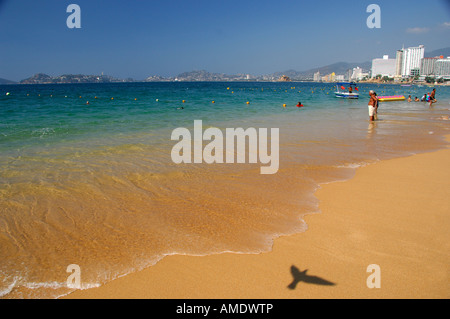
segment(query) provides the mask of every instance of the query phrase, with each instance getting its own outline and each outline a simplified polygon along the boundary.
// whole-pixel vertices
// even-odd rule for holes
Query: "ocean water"
[[[16,85],[0,86],[0,298],[55,298],[74,291],[67,284],[67,267],[72,264],[80,265],[82,290],[96,287],[116,278],[153,265],[166,256],[174,254],[204,255],[224,252],[255,253],[270,251],[274,238],[304,231],[308,228],[301,218],[306,214],[320,212],[314,193],[321,184],[351,178],[357,167],[385,159],[444,148],[443,136],[450,130],[450,87],[437,87],[437,102],[430,108],[427,103],[402,101],[380,103],[379,120],[371,123],[368,118],[368,90],[373,89],[380,95],[420,96],[430,91],[429,87],[360,84],[360,100],[343,100],[334,97],[335,85],[315,83],[215,83],[187,83],[177,82],[59,85]],[[171,157],[171,149],[177,142],[170,139],[173,129],[184,127],[193,132],[194,120],[202,120],[203,127],[231,128],[279,128],[279,171],[274,175],[259,174],[262,163],[174,164]],[[300,100],[305,107],[295,106]]]

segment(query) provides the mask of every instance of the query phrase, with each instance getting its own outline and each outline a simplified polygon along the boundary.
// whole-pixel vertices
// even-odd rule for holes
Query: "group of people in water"
[[[378,100],[377,95],[373,90],[370,90],[369,93],[370,99],[368,104],[369,114],[370,121],[373,121],[377,119]],[[415,97],[414,101],[417,102],[429,102],[430,107],[433,103],[437,102],[436,97],[436,90],[434,87],[433,90],[423,95],[421,99],[417,97]],[[406,101],[410,102],[412,101],[411,94]]]
[[[434,87],[432,91],[425,94],[420,99],[416,96],[414,100],[416,102],[429,102],[429,104],[430,106],[437,101],[435,96],[436,92],[436,90]],[[409,95],[408,99],[408,103],[412,101],[411,95]]]

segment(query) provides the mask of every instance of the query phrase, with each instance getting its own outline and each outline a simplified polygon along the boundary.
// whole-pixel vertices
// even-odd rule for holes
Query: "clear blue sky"
[[[175,76],[181,72],[204,69],[211,72],[263,74],[292,69],[300,71],[337,62],[365,62],[385,54],[394,55],[398,48],[425,44],[426,52],[450,46],[450,0],[386,0],[353,1],[219,0],[131,0],[127,1],[109,0],[0,0],[0,77],[18,81],[39,72],[55,75],[71,73],[96,74],[103,73],[122,78],[143,79],[151,75]],[[66,25],[66,8],[73,2],[81,7],[81,29],[69,29]],[[381,6],[381,29],[369,29],[366,25],[367,16],[366,9],[371,2]]]

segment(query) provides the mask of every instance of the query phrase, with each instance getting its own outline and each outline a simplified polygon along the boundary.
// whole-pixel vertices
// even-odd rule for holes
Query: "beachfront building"
[[[441,57],[437,57],[429,58],[428,57],[424,58],[421,60],[420,73],[421,76],[427,76],[434,75],[435,73],[435,62],[439,59],[444,57],[442,55]]]
[[[345,80],[347,81],[351,81],[352,77],[353,69],[348,69],[345,75]]]
[[[362,78],[361,76],[363,71],[362,70],[360,67],[355,67],[357,68],[353,68],[351,78],[351,80],[358,80]]]
[[[397,50],[396,55],[396,67],[395,76],[401,76],[402,74],[403,56],[403,51],[404,49],[400,50]]]
[[[320,72],[319,71],[315,73],[314,73],[313,77],[313,81],[316,82],[320,82],[321,80]]]
[[[363,72],[363,69],[358,66],[358,67],[352,69],[350,80],[353,81],[359,81],[365,78],[365,77],[369,77],[369,73],[365,72]]]
[[[413,69],[413,73],[416,74],[418,68],[419,70],[420,68],[421,61],[424,57],[424,51],[425,49],[423,45],[419,45],[418,47],[410,47],[406,49],[403,50],[402,59],[402,77],[405,78],[412,76],[411,72]]]
[[[396,63],[394,79],[395,82],[401,81],[402,77],[402,73],[403,57],[403,52],[404,48],[400,50],[397,50],[396,55]]]
[[[326,75],[322,77],[321,78],[322,82],[334,82],[335,80],[335,73],[333,72],[330,74]]]
[[[450,79],[450,57],[445,58],[447,59],[437,59],[435,62],[435,76],[437,77],[441,77],[446,79]]]
[[[370,77],[370,73],[368,72],[362,72],[359,78],[357,79],[360,80],[361,80],[365,78],[369,78]]]
[[[372,65],[371,78],[373,78],[379,75],[382,77],[386,76],[390,77],[394,77],[396,72],[396,59],[389,59],[389,55],[384,55],[381,59],[377,58],[372,60]]]
[[[410,76],[412,77],[419,76],[420,74],[420,68],[412,68],[410,71]]]

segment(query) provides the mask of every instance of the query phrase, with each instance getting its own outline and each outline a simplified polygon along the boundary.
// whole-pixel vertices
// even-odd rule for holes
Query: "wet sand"
[[[316,194],[320,201],[320,213],[304,216],[309,229],[305,232],[275,239],[272,251],[255,255],[227,253],[205,256],[168,256],[150,268],[124,276],[99,287],[72,293],[64,298],[292,298],[449,298],[450,232],[450,148],[438,151],[383,161],[357,169],[355,176],[351,180],[322,185]],[[367,267],[372,264],[380,265],[380,288],[368,288],[367,279],[372,273],[367,271]]]

